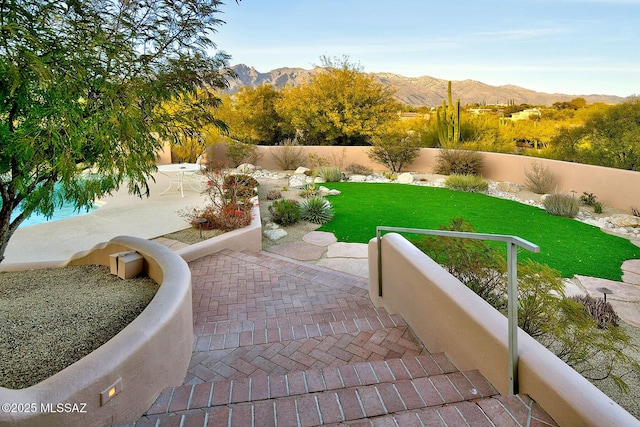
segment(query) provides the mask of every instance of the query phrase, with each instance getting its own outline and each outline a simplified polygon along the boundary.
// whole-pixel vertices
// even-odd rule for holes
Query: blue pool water
[[[20,228],[24,227],[58,220],[77,216],[86,214],[93,211],[99,207],[94,204],[92,208],[88,210],[82,209],[78,211],[70,204],[66,204],[61,207],[57,208],[54,212],[52,217],[48,218],[41,214],[34,213],[21,223]],[[18,214],[14,212],[16,215]]]

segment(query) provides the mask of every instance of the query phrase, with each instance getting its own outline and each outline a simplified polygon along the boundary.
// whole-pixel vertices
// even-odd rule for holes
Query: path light
[[[203,239],[202,230],[202,224],[207,222],[207,219],[203,218],[197,218],[193,221],[198,224],[199,230],[199,235],[201,240]]]
[[[604,300],[606,303],[607,299],[607,294],[612,294],[615,292],[605,287],[600,287],[595,289],[597,290],[597,291],[602,293],[604,296]]]

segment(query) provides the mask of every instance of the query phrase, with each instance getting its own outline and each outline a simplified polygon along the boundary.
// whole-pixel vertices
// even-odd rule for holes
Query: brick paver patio
[[[544,426],[557,424],[527,396],[501,396],[478,371],[459,372],[444,354],[429,354],[414,337],[402,318],[373,307],[369,299],[365,279],[264,253],[246,253],[226,250],[190,263],[193,280],[194,347],[192,360],[183,386],[165,389],[145,415],[136,422],[136,426],[305,426],[321,425],[416,426]]]

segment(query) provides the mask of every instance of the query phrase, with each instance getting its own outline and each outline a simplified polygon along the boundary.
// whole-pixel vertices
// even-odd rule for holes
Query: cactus
[[[460,141],[460,101],[458,98],[454,106],[452,102],[451,80],[448,83],[448,103],[443,100],[443,105],[437,110],[437,124],[440,146],[446,148],[454,148]]]

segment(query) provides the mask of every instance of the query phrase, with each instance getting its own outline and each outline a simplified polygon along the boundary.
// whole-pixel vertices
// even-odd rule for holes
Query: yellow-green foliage
[[[488,190],[488,182],[483,178],[479,176],[473,175],[460,175],[454,174],[447,177],[444,184],[447,188],[458,191],[473,192],[477,193],[480,192],[484,192]]]

